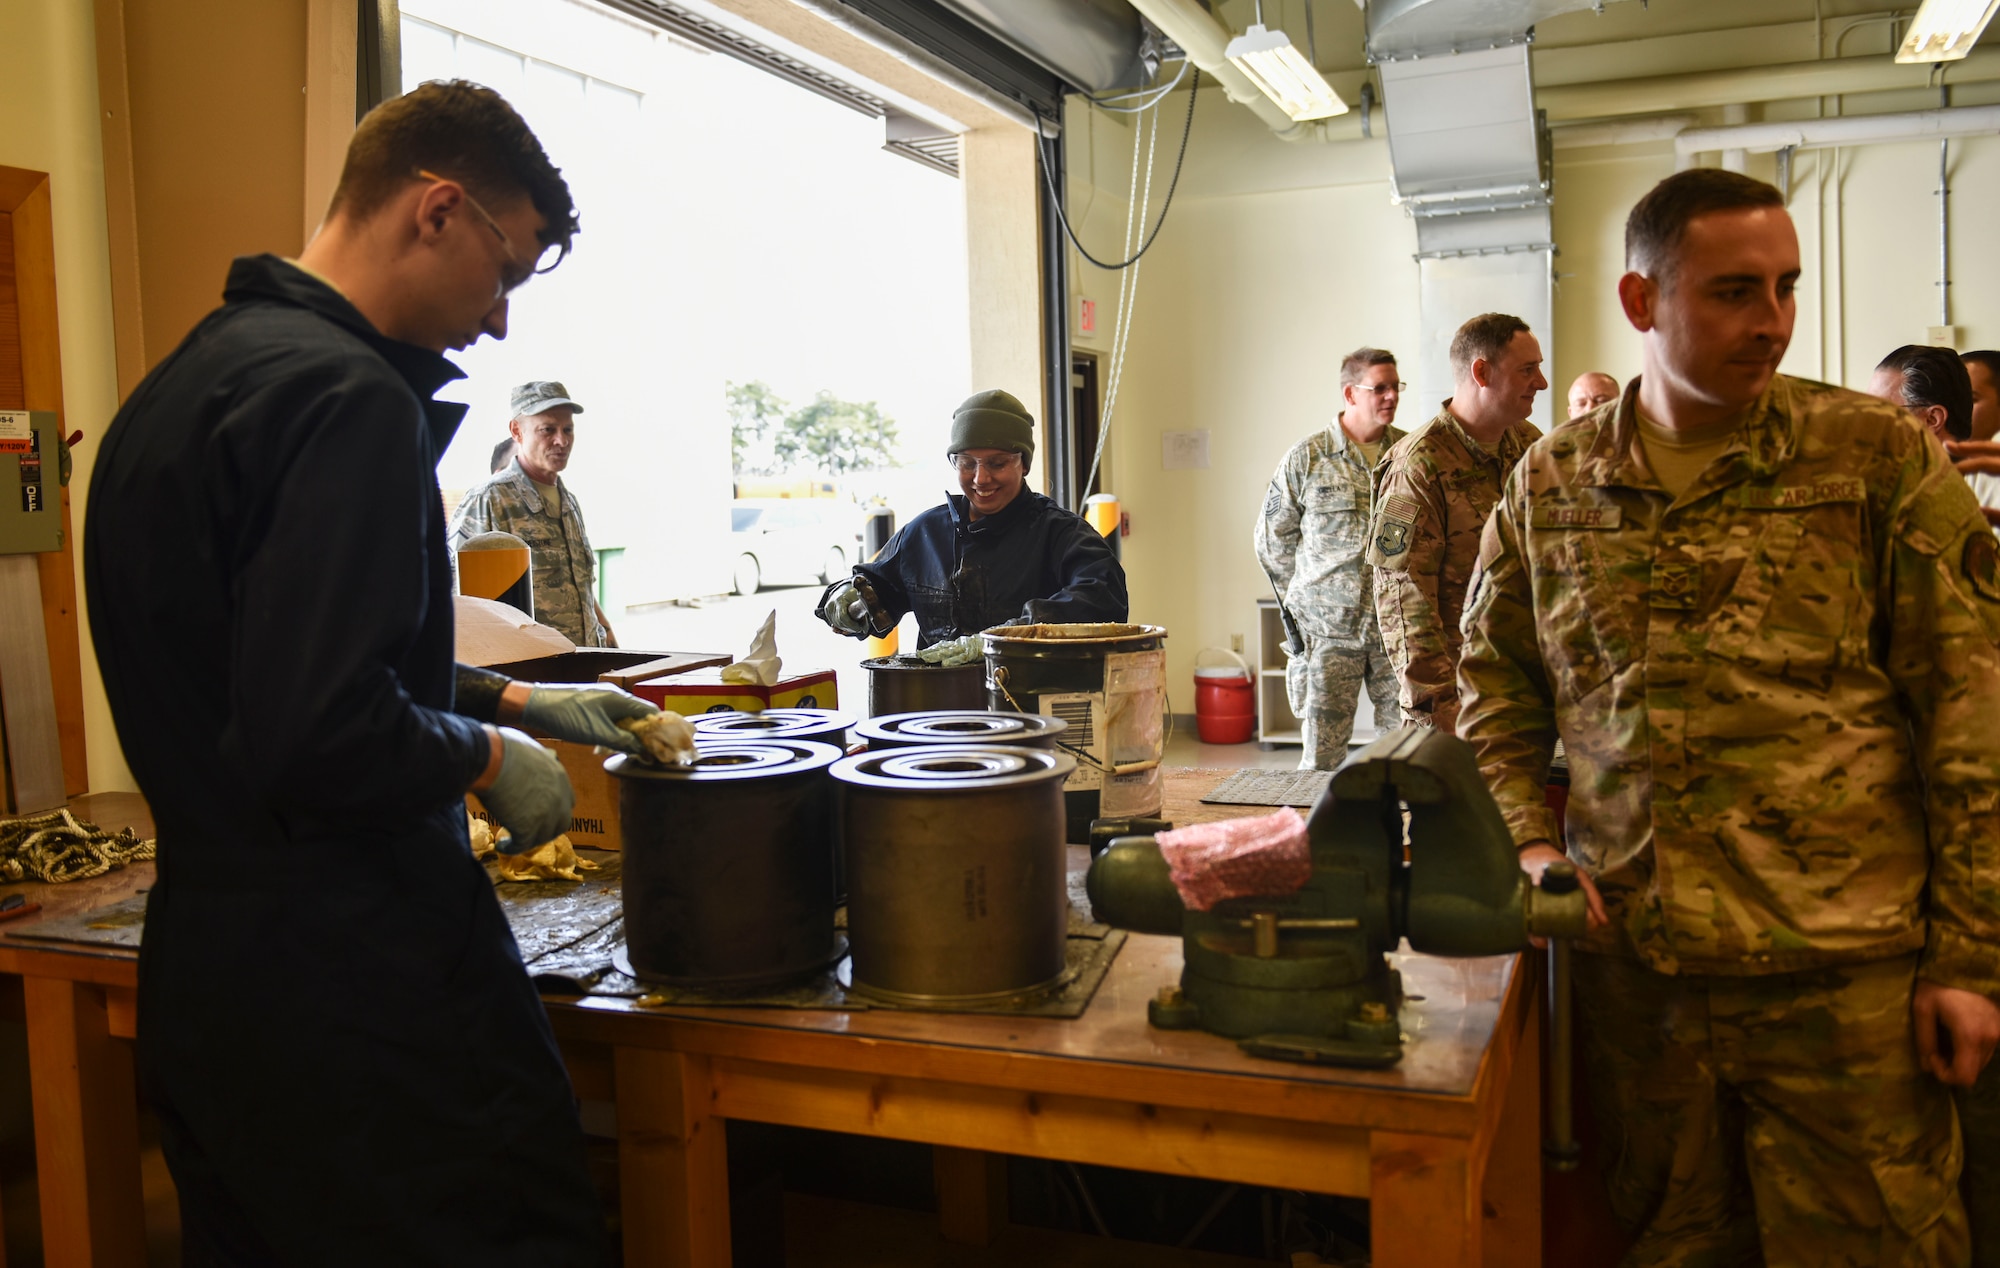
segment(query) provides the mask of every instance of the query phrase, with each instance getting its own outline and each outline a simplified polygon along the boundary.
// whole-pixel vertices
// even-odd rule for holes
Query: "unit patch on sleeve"
[[[1421,508],[1415,499],[1407,494],[1397,493],[1387,498],[1379,509],[1374,542],[1376,554],[1381,561],[1393,560],[1407,552],[1410,545],[1409,536]]]
[[[1994,535],[1988,531],[1976,531],[1968,536],[1962,552],[1961,565],[1964,574],[1978,592],[1988,600],[2000,602],[2000,546],[1996,546]]]

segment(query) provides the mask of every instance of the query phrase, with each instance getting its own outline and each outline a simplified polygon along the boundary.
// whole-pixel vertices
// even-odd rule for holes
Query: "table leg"
[[[938,1197],[941,1233],[947,1241],[974,1246],[991,1246],[1008,1223],[1007,1156],[983,1151],[934,1146],[934,1172]]]
[[[625,1263],[654,1268],[729,1268],[731,1259],[726,1141],[723,1120],[710,1113],[712,1090],[707,1059],[669,1051],[619,1047],[613,1053],[619,1140],[620,1191]]]
[[[1542,1226],[1543,1188],[1541,1081],[1542,1032],[1539,1017],[1531,1011],[1514,1057],[1511,1078],[1483,1176],[1484,1268],[1539,1268],[1543,1261]]]
[[[146,1244],[138,1141],[137,1098],[131,1043],[111,1037],[104,988],[95,985],[30,977],[23,984],[45,1263],[52,1268],[145,1264]]]
[[[1468,1141],[1445,1137],[1371,1132],[1371,1179],[1370,1198],[1371,1261],[1375,1268],[1476,1268],[1481,1263],[1481,1212],[1472,1178],[1473,1166]]]

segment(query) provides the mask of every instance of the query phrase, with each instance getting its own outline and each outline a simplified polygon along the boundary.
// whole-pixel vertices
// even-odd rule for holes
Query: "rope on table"
[[[0,879],[9,882],[29,880],[59,883],[96,877],[138,861],[155,859],[155,841],[141,839],[130,827],[111,834],[90,821],[76,819],[67,808],[21,819],[0,820]]]

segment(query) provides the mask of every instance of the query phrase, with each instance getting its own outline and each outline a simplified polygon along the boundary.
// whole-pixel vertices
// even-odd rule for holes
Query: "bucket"
[[[1200,741],[1207,744],[1239,744],[1249,742],[1254,735],[1255,721],[1253,680],[1246,662],[1236,652],[1210,647],[1197,654],[1194,672],[1197,730]],[[1234,665],[1202,666],[1201,659],[1210,653],[1218,653],[1235,661]]]
[[[914,655],[891,655],[862,660],[862,667],[869,671],[869,717],[933,710],[978,710],[987,707],[984,668],[977,663],[949,668],[926,663]]]
[[[1164,800],[1159,764],[1163,755],[1166,717],[1164,626],[1102,623],[996,627],[984,632],[986,682],[990,708],[1062,718],[1068,725],[1057,746],[1078,760],[1064,787],[1067,841],[1087,845],[1092,819],[1159,815]]]
[[[830,744],[845,750],[846,734],[856,721],[852,715],[839,711],[814,708],[773,708],[757,713],[735,712],[705,713],[689,719],[698,745],[744,741],[782,740]]]

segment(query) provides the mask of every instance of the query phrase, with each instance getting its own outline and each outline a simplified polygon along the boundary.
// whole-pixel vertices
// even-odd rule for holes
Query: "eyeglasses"
[[[441,183],[447,182],[459,185],[468,206],[492,231],[498,240],[509,263],[519,270],[523,262],[506,232],[463,183],[425,169],[417,169],[419,178]],[[525,282],[529,276],[548,273],[565,259],[569,248],[566,243],[557,242],[544,245],[534,263],[512,281],[503,278],[495,299]]]
[[[1386,392],[1395,392],[1399,394],[1407,390],[1408,384],[1402,380],[1394,383],[1377,385],[1359,384],[1352,385],[1358,390],[1378,394]]]
[[[975,475],[982,467],[988,473],[998,475],[1010,471],[1019,463],[1020,457],[1016,454],[1009,454],[991,459],[978,459],[967,456],[953,456],[948,460],[961,476]]]

